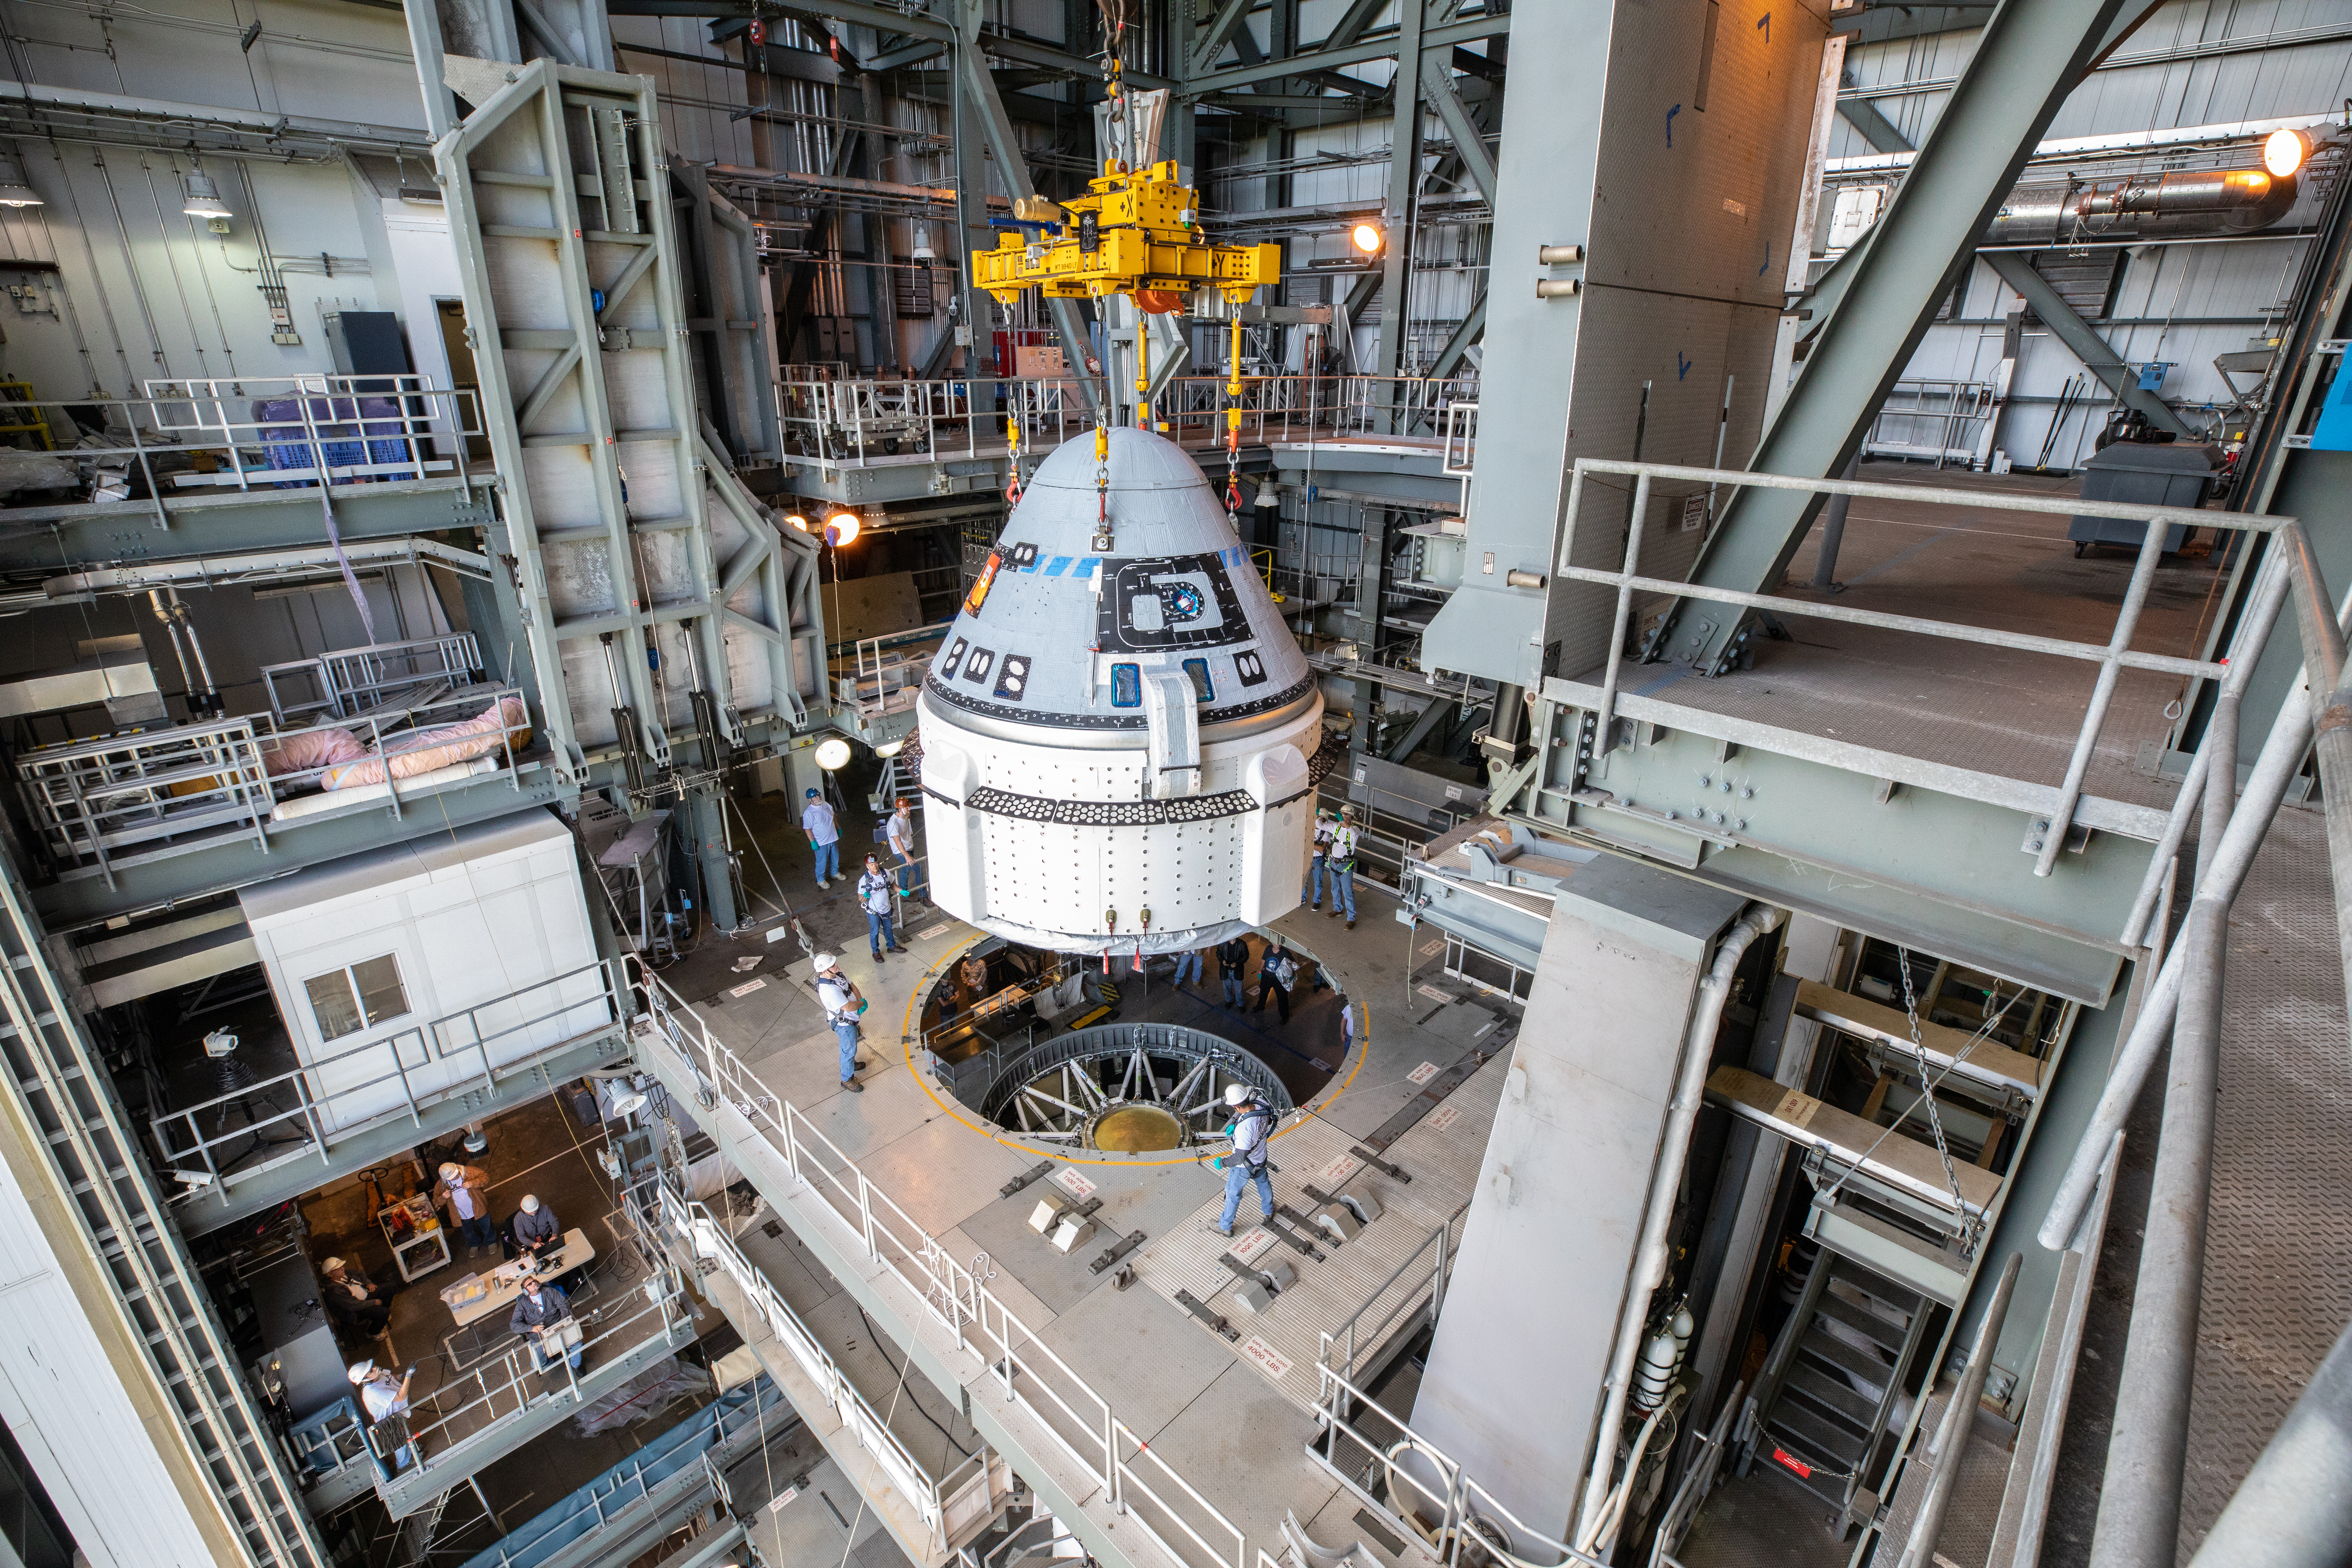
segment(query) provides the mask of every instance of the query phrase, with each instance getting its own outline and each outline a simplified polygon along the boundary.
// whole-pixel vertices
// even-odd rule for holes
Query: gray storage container
[[[2193,508],[2201,505],[2222,457],[2219,447],[2204,444],[2116,442],[2095,455],[2084,469],[2080,493],[2081,500]],[[2079,514],[2073,516],[2068,531],[2078,557],[2094,543],[2139,547],[2146,523]],[[2175,524],[2168,527],[2162,549],[2176,552],[2187,539],[2188,525]]]

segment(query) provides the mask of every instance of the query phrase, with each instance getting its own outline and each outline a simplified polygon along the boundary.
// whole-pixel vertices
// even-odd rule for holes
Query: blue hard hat
[[[817,797],[820,792],[816,787],[810,787],[804,791],[804,797],[813,799]]]

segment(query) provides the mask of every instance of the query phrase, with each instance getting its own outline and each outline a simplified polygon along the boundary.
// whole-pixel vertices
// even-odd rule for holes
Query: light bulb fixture
[[[783,520],[791,526],[803,532],[812,531],[810,521],[806,517],[797,514],[790,514]]]
[[[184,213],[188,216],[210,218],[226,218],[234,215],[223,200],[213,179],[199,168],[184,177]]]
[[[840,510],[827,517],[824,531],[825,542],[838,547],[846,545],[855,541],[862,529],[862,520],[854,512]]]
[[[1353,226],[1350,236],[1351,243],[1358,251],[1368,256],[1380,253],[1384,242],[1384,234],[1380,225],[1374,222],[1363,221]]]
[[[2295,174],[2308,156],[2309,145],[2303,133],[2293,129],[2282,128],[2272,132],[2263,142],[2262,157],[2263,167],[2275,178],[2284,178]]]
[[[630,1092],[616,1097],[613,1103],[613,1115],[614,1120],[625,1120],[645,1108],[648,1101],[648,1097],[641,1092]]]
[[[837,771],[850,761],[852,753],[850,745],[846,740],[835,736],[821,742],[814,750],[814,759],[819,766],[827,771]]]
[[[927,225],[919,225],[916,227],[911,256],[913,259],[919,261],[929,261],[935,258],[935,252],[931,245]]]
[[[44,200],[26,183],[22,165],[15,153],[5,148],[0,148],[0,206],[16,207],[45,205]]]
[[[901,738],[873,747],[875,754],[877,758],[887,760],[896,756],[904,749],[905,738]]]
[[[1274,509],[1279,507],[1280,500],[1276,485],[1271,480],[1260,483],[1254,502],[1258,509]]]

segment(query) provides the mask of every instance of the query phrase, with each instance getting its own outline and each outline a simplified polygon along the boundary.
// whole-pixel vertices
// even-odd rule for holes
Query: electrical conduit
[[[1634,1363],[1643,1340],[1649,1298],[1664,1276],[1667,1256],[1665,1239],[1703,1093],[1714,1044],[1736,971],[1751,943],[1782,925],[1786,911],[1764,903],[1750,903],[1717,946],[1714,962],[1700,988],[1646,1201],[1644,1215],[1609,1373],[1606,1403],[1595,1440],[1595,1452],[1580,1514],[1582,1521],[1571,1544],[1587,1553],[1612,1521],[1606,1502],[1615,1462],[1618,1431],[1623,1423]]]

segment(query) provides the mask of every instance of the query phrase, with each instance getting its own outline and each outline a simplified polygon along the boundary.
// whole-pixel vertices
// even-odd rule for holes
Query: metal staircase
[[[1874,1512],[1877,1500],[1867,1485],[1884,1450],[1891,1413],[1922,1339],[1932,1303],[1921,1295],[1824,1247],[1819,1253],[1794,1308],[1769,1353],[1741,1425],[1739,1473],[1744,1475],[1758,1456],[1778,1465],[1826,1500],[1857,1520]]]

